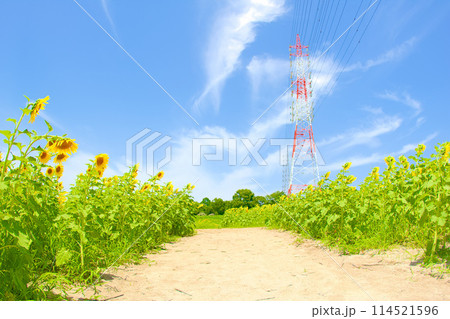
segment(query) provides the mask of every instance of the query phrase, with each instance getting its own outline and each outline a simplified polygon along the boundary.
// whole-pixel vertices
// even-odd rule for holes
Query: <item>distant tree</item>
[[[204,205],[198,209],[198,213],[206,213],[204,214],[208,215],[212,212],[211,201],[209,198],[205,197],[205,199],[204,197],[200,203],[200,204]]]
[[[222,199],[220,198],[215,198],[211,203],[211,212],[217,215],[223,215],[225,211],[227,208],[226,202]]]
[[[276,191],[270,195],[266,196],[266,203],[269,204],[274,204],[280,201],[281,196],[285,195],[285,193],[281,191]]]
[[[267,199],[263,196],[255,196],[253,199],[253,203],[254,205],[252,206],[261,206],[266,204],[267,203]]]
[[[251,190],[247,189],[240,189],[236,191],[237,192],[233,195],[232,204],[233,202],[233,207],[246,207],[250,208],[255,206],[255,203],[253,202],[254,196],[254,194]]]
[[[211,200],[208,198],[206,197],[202,199],[201,204],[203,204],[205,206],[209,206],[211,204]]]

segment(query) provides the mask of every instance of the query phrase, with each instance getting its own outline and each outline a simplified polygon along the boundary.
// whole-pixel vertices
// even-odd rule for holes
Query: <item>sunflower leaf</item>
[[[69,261],[72,256],[72,253],[66,249],[64,248],[60,250],[59,250],[56,255],[56,266],[58,266],[58,267],[65,264]]]
[[[48,121],[44,120],[47,125],[48,129],[48,133],[49,132],[53,131],[53,128]]]
[[[13,134],[8,130],[0,130],[0,134],[4,135],[8,140],[11,136]]]

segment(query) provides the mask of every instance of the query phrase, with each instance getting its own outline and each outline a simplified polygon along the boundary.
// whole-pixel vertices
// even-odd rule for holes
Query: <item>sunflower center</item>
[[[69,141],[63,141],[60,145],[59,143],[59,148],[62,149],[69,149],[71,146],[71,142]]]
[[[102,157],[98,157],[100,158],[97,158],[97,166],[101,166],[104,162],[104,159]]]

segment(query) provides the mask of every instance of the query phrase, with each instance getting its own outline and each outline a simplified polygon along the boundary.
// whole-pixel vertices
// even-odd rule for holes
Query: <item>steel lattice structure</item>
[[[296,44],[289,47],[290,55],[290,66],[291,68],[290,77],[292,89],[291,94],[292,101],[290,121],[295,124],[295,127],[292,151],[286,163],[285,170],[283,174],[283,185],[285,193],[290,194],[295,193],[310,185],[317,185],[319,178],[319,173],[316,149],[312,127],[313,113],[313,104],[311,82],[311,74],[309,70],[309,57],[307,52],[308,47],[301,44],[299,35],[297,33]]]

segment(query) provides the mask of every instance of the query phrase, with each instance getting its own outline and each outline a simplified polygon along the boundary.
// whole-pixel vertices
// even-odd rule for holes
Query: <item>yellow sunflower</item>
[[[100,178],[103,177],[104,170],[100,169],[95,170],[97,171],[98,175]]]
[[[416,147],[416,151],[420,154],[421,154],[425,151],[426,147],[424,144],[419,144],[417,148]]]
[[[347,182],[350,184],[354,182],[357,178],[354,176],[352,175],[348,177]]]
[[[151,185],[147,184],[146,184],[141,188],[141,192],[143,192],[147,190],[151,189]]]
[[[63,175],[64,169],[65,168],[61,165],[57,165],[55,168],[55,173],[58,178],[59,178]]]
[[[374,169],[373,167],[372,174],[378,174],[379,170],[379,167],[375,167]]]
[[[58,196],[58,201],[60,205],[62,205],[67,201],[67,197],[65,195],[69,193],[67,192],[60,192]]]
[[[343,167],[346,172],[351,166],[353,164],[350,162],[346,162],[348,163],[345,163]]]
[[[160,171],[157,175],[157,179],[160,180],[162,179],[164,175],[164,171]]]
[[[139,164],[138,162],[137,164],[133,166],[132,173],[132,177],[135,178],[136,178],[138,174]]]
[[[107,163],[108,165],[109,158],[107,154],[100,154],[95,157],[95,166],[97,170],[101,170],[104,171],[107,167]]]
[[[49,96],[46,97],[42,99],[39,99],[35,102],[31,111],[29,124],[34,122],[36,117],[41,109],[44,110],[45,108],[45,104],[48,104]]]
[[[70,155],[71,153],[75,153],[78,149],[78,145],[76,144],[74,139],[65,138],[55,141],[49,141],[46,147],[50,152],[60,154],[62,153]]]
[[[57,155],[54,159],[54,163],[56,163],[60,164],[68,159],[69,157],[68,155],[64,153],[61,153]]]
[[[43,150],[39,156],[39,161],[44,164],[45,164],[51,159],[51,155],[46,151],[44,149],[44,152]]]
[[[331,172],[327,172],[324,177],[326,179],[328,179],[330,175]]]
[[[46,175],[49,177],[53,176],[55,172],[54,168],[52,167],[48,167],[46,171]]]

